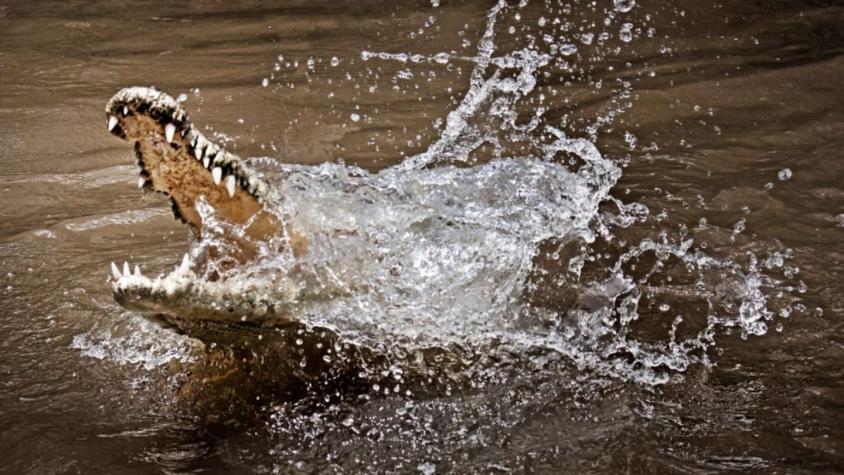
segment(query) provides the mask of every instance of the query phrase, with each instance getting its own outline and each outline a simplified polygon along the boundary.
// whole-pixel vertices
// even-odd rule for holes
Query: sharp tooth
[[[212,171],[212,177],[215,185],[219,185],[221,183],[222,173],[222,169],[219,167],[214,167]]]
[[[174,124],[170,123],[168,123],[165,127],[165,132],[166,138],[168,142],[172,142],[173,140],[176,128]]]
[[[181,272],[187,272],[189,269],[189,258],[187,252],[183,257],[179,270]]]
[[[194,148],[194,152],[195,158],[198,160],[202,160],[203,150],[199,147],[198,146]]]
[[[228,193],[230,197],[233,197],[235,193],[235,179],[234,175],[230,175],[226,177],[226,188]]]
[[[115,115],[111,115],[108,120],[107,128],[109,132],[112,131],[117,124],[118,123],[118,119]]]
[[[128,109],[125,105],[122,110],[124,116],[128,115]]]
[[[111,270],[112,276],[115,281],[120,279],[122,276],[115,263],[111,261]]]
[[[145,179],[144,177],[140,176],[139,175],[138,182],[138,188],[143,188],[144,185],[146,180]]]
[[[203,160],[203,166],[206,168],[208,168],[210,163],[210,161],[209,157],[206,156]]]
[[[134,269],[134,276],[139,277],[143,276],[142,275],[141,271],[138,265],[136,265]]]
[[[123,269],[123,275],[130,275],[130,268],[127,261],[126,263],[124,260]]]

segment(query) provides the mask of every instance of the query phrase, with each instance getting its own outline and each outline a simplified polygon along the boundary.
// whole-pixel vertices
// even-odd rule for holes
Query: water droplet
[[[778,172],[778,177],[780,181],[786,181],[790,179],[793,175],[792,171],[788,168],[784,168]]]
[[[425,462],[418,465],[416,469],[424,475],[433,475],[436,471],[436,467],[433,463],[429,462]]]
[[[445,64],[449,62],[449,55],[446,53],[439,53],[434,56],[434,61],[438,63],[439,64]]]
[[[631,150],[636,148],[638,142],[637,137],[633,134],[628,131],[624,133],[624,139],[628,146]]]
[[[619,37],[623,42],[627,43],[633,40],[633,36],[633,31],[632,33],[633,23],[624,23],[621,27],[619,33]]]
[[[576,46],[572,44],[567,43],[565,44],[560,45],[559,49],[559,53],[564,56],[569,56],[577,52],[577,48]]]
[[[340,61],[339,60],[336,56],[333,56],[330,61],[331,66],[335,67],[338,66]]]
[[[636,5],[636,0],[613,0],[614,7],[617,11],[622,12],[627,12],[633,9]]]

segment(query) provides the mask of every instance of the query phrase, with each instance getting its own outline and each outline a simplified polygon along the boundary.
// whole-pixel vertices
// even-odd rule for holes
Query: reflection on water
[[[831,472],[841,465],[841,254],[837,243],[844,228],[840,93],[843,9],[832,2],[727,3],[606,1],[590,3],[364,2],[350,6],[305,2],[263,8],[247,4],[139,5],[137,9],[70,3],[0,6],[3,107],[0,111],[3,206],[0,257],[4,263],[0,401],[4,465],[12,471],[72,472],[148,470],[479,472],[701,472],[751,470],[766,472]],[[163,196],[139,196],[130,148],[106,134],[101,107],[119,87],[152,83],[179,98],[208,134],[243,156],[271,156],[253,161],[289,196],[278,210],[313,239],[312,253],[294,263],[271,254],[229,273],[221,284],[273,287],[266,274],[295,267],[304,289],[331,288],[331,298],[302,298],[296,310],[301,324],[237,337],[238,346],[204,344],[148,322],[112,302],[107,275],[109,261],[142,262],[146,274],[167,273],[185,250],[197,253],[205,246],[169,217]]]

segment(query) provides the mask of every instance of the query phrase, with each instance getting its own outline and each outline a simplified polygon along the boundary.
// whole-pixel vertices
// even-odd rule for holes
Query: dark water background
[[[626,163],[614,196],[646,204],[656,217],[636,232],[649,236],[706,223],[737,235],[713,245],[736,253],[773,247],[790,250],[794,277],[783,286],[800,301],[788,318],[774,317],[765,335],[743,338],[739,331],[719,334],[708,365],[697,364],[662,386],[651,386],[596,374],[560,360],[539,368],[533,360],[504,364],[480,386],[465,382],[421,397],[368,396],[323,385],[324,394],[267,397],[263,401],[231,408],[226,390],[255,395],[248,376],[187,396],[179,389],[192,377],[181,362],[162,363],[162,344],[185,345],[165,332],[136,335],[120,328],[127,316],[112,301],[107,276],[108,262],[134,258],[164,268],[185,251],[186,231],[171,218],[164,197],[139,198],[130,148],[107,135],[102,110],[107,99],[122,86],[153,84],[175,95],[184,93],[195,122],[229,134],[232,148],[242,155],[268,155],[297,164],[339,160],[376,170],[425,149],[437,135],[436,119],[453,109],[468,86],[468,69],[425,65],[406,83],[390,80],[407,64],[361,61],[361,51],[416,52],[464,51],[463,39],[476,43],[491,3],[442,1],[435,9],[430,2],[132,2],[4,2],[0,7],[0,299],[0,470],[10,473],[355,472],[492,473],[705,473],[750,471],[758,473],[835,473],[844,471],[842,284],[844,223],[844,93],[844,6],[835,1],[639,1],[631,13],[635,25],[655,29],[614,54],[582,55],[578,74],[540,77],[539,88],[563,84],[565,93],[546,100],[547,116],[577,136],[611,101],[617,80],[634,81],[632,107],[596,137],[599,150]],[[612,2],[567,2],[576,24],[601,24]],[[79,335],[112,334],[113,350],[94,358],[79,347]],[[566,3],[532,2],[522,9],[525,24]],[[656,149],[626,146],[624,131]],[[519,40],[499,34],[498,47]],[[348,120],[363,108],[369,120]],[[521,26],[509,18],[499,27]],[[317,66],[307,73],[309,56]]]

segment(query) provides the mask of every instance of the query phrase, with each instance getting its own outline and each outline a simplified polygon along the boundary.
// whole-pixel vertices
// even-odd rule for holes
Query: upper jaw
[[[150,143],[169,147],[175,152],[182,151],[202,165],[216,185],[225,187],[228,196],[233,198],[236,192],[242,190],[262,204],[279,198],[257,173],[245,164],[240,157],[225,150],[207,138],[193,125],[187,113],[173,97],[154,88],[140,87],[123,88],[109,100],[105,108],[107,130],[114,135],[137,143],[146,140]],[[139,164],[142,168],[140,186],[150,186],[150,170],[145,169],[144,158],[139,156]],[[160,189],[156,191],[169,191]]]

